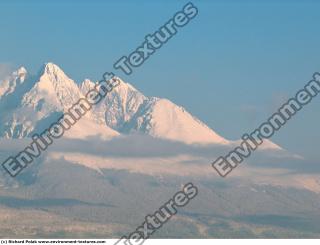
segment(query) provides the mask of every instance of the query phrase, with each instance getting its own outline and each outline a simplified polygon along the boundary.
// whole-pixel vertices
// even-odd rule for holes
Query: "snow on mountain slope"
[[[149,135],[160,138],[183,142],[188,144],[195,143],[199,143],[204,144],[208,143],[223,144],[228,144],[229,142],[217,134],[199,120],[194,117],[183,108],[178,106],[166,99],[161,99],[153,97],[146,97],[131,85],[118,78],[120,81],[120,85],[114,89],[111,93],[106,96],[105,100],[98,105],[92,110],[96,118],[101,118],[105,114],[105,121],[108,126],[122,133],[140,133]],[[92,82],[85,80],[80,86],[81,90],[85,93],[94,86]]]
[[[265,150],[269,149],[276,150],[282,150],[282,148],[278,145],[271,141],[267,139],[265,139],[263,143],[261,145],[259,149]]]
[[[51,113],[57,111],[65,111],[78,101],[81,96],[81,93],[78,87],[74,81],[67,77],[65,73],[57,66],[51,63],[47,63],[42,69],[40,73],[41,74],[32,89],[26,93],[23,97],[22,102],[22,106],[30,108],[37,112],[38,116],[40,119],[47,116]]]
[[[116,136],[117,136],[121,135],[116,131],[105,125],[99,124],[94,120],[93,120],[91,116],[85,116],[74,125],[73,124],[72,128],[65,133],[64,137],[69,138],[85,139],[86,138],[90,136],[97,136],[101,138],[102,139],[110,139]]]
[[[169,100],[152,97],[140,107],[140,109],[136,115],[126,126],[132,129],[130,131],[136,131],[148,134],[155,137],[177,141],[181,141],[188,144],[196,143],[205,144],[209,143],[220,144],[227,144],[230,142],[217,134],[203,123],[189,113],[182,107],[176,105]]]
[[[86,95],[86,93],[95,87],[95,83],[88,79],[86,79],[80,84],[79,88],[82,94],[85,95]]]
[[[135,115],[138,111],[140,107],[147,98],[140,92],[128,83],[126,83],[120,79],[120,85],[114,89],[111,93],[107,95],[105,102],[106,121],[107,125],[119,131],[124,132],[124,127]]]
[[[120,132],[125,133],[124,127],[132,118],[137,112],[142,103],[147,99],[144,95],[129,84],[124,82],[120,78],[116,78],[120,81],[120,85],[116,87],[113,91],[106,96],[104,100],[93,108],[92,112],[94,116],[98,122],[102,122],[106,124],[110,127]],[[94,87],[94,83],[89,80],[85,80],[80,86],[80,89],[84,95],[85,94]]]
[[[182,141],[189,143],[212,143],[225,144],[229,143],[229,142],[217,134],[198,119],[194,117],[186,111],[183,107],[179,107],[174,104],[170,101],[166,99],[158,99],[154,101],[152,109],[150,112],[150,119],[149,123],[151,126],[150,134],[156,136],[160,137],[165,134],[167,138],[175,140],[179,139]]]
[[[57,66],[49,62],[42,68],[37,76],[28,78],[21,84],[14,86],[14,91],[10,93],[6,92],[0,99],[0,111],[2,116],[0,119],[0,136],[8,138],[21,138],[29,136],[35,133],[39,133],[47,128],[67,111],[74,104],[83,96],[77,84],[72,80]],[[95,122],[93,115],[89,112],[70,131],[66,133],[66,137],[80,138],[98,134],[104,137],[118,135],[118,133],[104,125],[103,127]],[[88,131],[88,128],[93,129]]]
[[[150,135],[154,137],[178,141],[189,144],[234,144],[235,142],[229,141],[220,136],[198,119],[194,117],[182,107],[175,104],[168,100],[154,97],[147,97],[131,85],[118,78],[121,83],[86,115],[71,131],[66,134],[67,137],[83,137],[100,134],[106,137],[112,137],[121,134],[137,133]],[[21,68],[0,84],[0,137],[15,138],[26,137],[45,129],[56,120],[91,89],[95,86],[95,83],[87,79],[78,86],[75,82],[71,79],[55,64],[46,63],[37,76],[30,76],[25,69]],[[263,147],[267,149],[280,149],[282,148],[267,140]]]

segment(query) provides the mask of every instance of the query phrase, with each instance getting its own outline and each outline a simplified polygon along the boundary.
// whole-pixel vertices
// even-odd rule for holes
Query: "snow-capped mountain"
[[[154,97],[147,97],[131,85],[119,79],[121,84],[113,90],[66,134],[67,137],[80,138],[93,135],[99,135],[105,138],[116,136],[122,134],[130,134],[135,133],[146,134],[159,138],[183,142],[189,144],[195,143],[202,144],[231,144],[232,142],[225,139],[216,133],[202,122],[190,114],[183,108],[166,99]],[[5,80],[0,82],[0,137],[11,138],[21,138],[31,136],[35,133],[39,133],[48,127],[90,90],[94,87],[95,83],[87,79],[78,85],[71,79],[55,64],[47,63],[40,70],[37,76],[32,76],[22,67]],[[271,149],[276,147],[270,144]]]
[[[111,93],[107,95],[103,102],[93,108],[92,112],[99,121],[103,120],[108,126],[121,133],[125,134],[136,133],[147,134],[155,137],[172,140],[179,141],[186,143],[206,143],[229,144],[227,140],[217,134],[203,123],[191,115],[182,107],[178,106],[166,99],[162,99],[154,97],[147,97],[131,85],[118,78],[120,81],[120,85],[114,89]],[[80,86],[83,93],[85,93],[94,86],[94,83],[86,79]]]
[[[10,77],[7,82],[1,84],[2,95],[0,98],[0,111],[1,115],[0,122],[0,136],[7,138],[21,138],[30,136],[35,133],[39,133],[48,127],[60,117],[74,104],[83,96],[77,84],[72,80],[57,66],[50,62],[42,67],[37,76],[30,76],[25,69],[21,68]],[[104,125],[99,125],[94,119],[93,115],[89,112],[85,117],[76,124],[71,130],[66,133],[65,137],[82,138],[94,135],[99,135],[104,138],[119,135],[119,133]]]

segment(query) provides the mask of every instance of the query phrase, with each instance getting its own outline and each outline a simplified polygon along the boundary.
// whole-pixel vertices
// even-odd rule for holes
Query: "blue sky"
[[[236,139],[246,132],[250,132],[269,117],[272,112],[278,108],[285,99],[292,96],[309,80],[315,71],[320,71],[320,58],[319,10],[320,4],[315,1],[192,1],[199,9],[199,15],[194,19],[140,67],[134,70],[133,75],[127,76],[118,71],[117,74],[147,95],[165,97],[186,108],[220,134],[229,139]],[[57,1],[1,1],[0,28],[1,32],[0,49],[0,63],[17,67],[23,64],[31,73],[36,73],[42,64],[49,61],[56,63],[71,77],[79,82],[85,78],[98,79],[106,71],[113,71],[113,63],[123,55],[127,55],[138,47],[144,40],[145,35],[153,33],[179,10],[188,1],[118,1]],[[319,111],[320,99],[316,98],[271,139],[288,150],[315,160],[320,159],[318,147],[320,115]]]

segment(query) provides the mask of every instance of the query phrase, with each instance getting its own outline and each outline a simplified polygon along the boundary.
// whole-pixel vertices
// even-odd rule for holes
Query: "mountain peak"
[[[78,91],[78,87],[74,81],[68,77],[60,67],[53,63],[49,62],[45,64],[44,64],[40,70],[40,71],[36,80],[39,87],[47,90],[49,93],[55,90],[61,90],[61,93],[59,91],[59,94],[64,93],[68,93],[65,91],[63,92],[62,90],[70,90],[71,95],[73,93],[72,90],[77,93]]]
[[[41,76],[42,75],[46,74],[56,76],[54,77],[61,76],[66,76],[62,69],[60,67],[53,63],[49,62],[47,63],[45,63],[42,68],[40,72]]]
[[[224,145],[232,143],[216,133],[197,118],[193,116],[182,107],[175,104],[167,99],[146,96],[130,84],[117,77],[114,77],[121,83],[106,95],[102,102],[93,107],[86,117],[90,122],[82,124],[77,135],[81,134],[80,130],[89,131],[98,126],[100,131],[105,126],[109,131],[113,128],[112,135],[136,133],[136,132],[153,136],[153,137],[179,141],[189,144],[220,144]],[[2,106],[0,101],[0,114],[9,113],[7,115],[0,117],[0,125],[8,125],[0,129],[0,136],[13,137],[24,137],[29,135],[37,129],[53,118],[68,110],[91,89],[96,85],[93,81],[86,79],[79,85],[66,75],[60,67],[51,62],[45,63],[37,76],[30,76],[27,83],[19,88],[23,88],[17,91],[16,87],[22,83],[27,72],[24,66],[17,70],[13,78],[4,82],[0,88],[0,97],[5,96],[11,93],[18,91],[16,95],[10,97],[10,103],[5,102]],[[10,111],[1,111],[1,107],[7,109],[7,104],[10,104],[13,109]],[[21,113],[22,109],[29,113]],[[269,144],[269,148],[276,146]]]
[[[95,83],[88,79],[85,79],[79,86],[80,91],[81,91],[85,96],[87,92],[88,92],[95,87]]]
[[[136,88],[129,83],[127,83],[120,78],[118,77],[113,77],[119,81],[118,91],[120,89],[124,90],[122,89],[134,91],[139,91]]]
[[[48,62],[44,64],[45,67],[51,69],[57,69],[55,68],[60,69],[61,69],[59,66],[51,62]]]

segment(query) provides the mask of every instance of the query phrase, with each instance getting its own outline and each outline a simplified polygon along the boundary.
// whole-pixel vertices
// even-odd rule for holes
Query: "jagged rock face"
[[[119,79],[121,83],[86,115],[83,123],[79,122],[74,133],[68,136],[77,138],[82,130],[90,133],[90,130],[97,134],[109,135],[111,137],[121,134],[139,133],[161,138],[179,141],[186,143],[207,143],[228,144],[229,142],[217,134],[198,119],[194,117],[183,108],[166,99],[145,96],[131,85]],[[13,138],[19,138],[28,137],[51,124],[91,89],[95,86],[95,83],[87,79],[78,85],[71,79],[55,64],[49,63],[44,65],[36,76],[30,76],[25,68],[21,68],[5,80],[0,82],[0,110],[1,116],[0,137]]]

